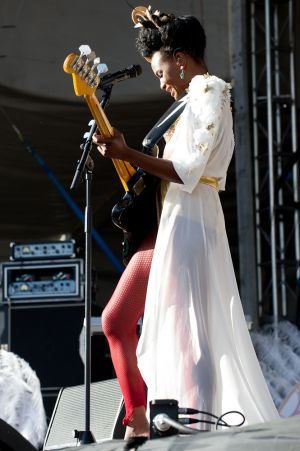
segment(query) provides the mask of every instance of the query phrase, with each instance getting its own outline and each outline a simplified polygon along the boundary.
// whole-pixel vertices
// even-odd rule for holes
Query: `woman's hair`
[[[144,58],[151,58],[156,51],[160,51],[170,57],[174,55],[176,51],[183,51],[192,57],[195,61],[199,61],[203,58],[206,45],[206,36],[202,26],[196,17],[192,16],[185,16],[177,17],[172,14],[168,15],[162,13],[158,14],[151,14],[151,20],[143,20],[139,29],[139,34],[136,40],[136,45],[139,52]]]

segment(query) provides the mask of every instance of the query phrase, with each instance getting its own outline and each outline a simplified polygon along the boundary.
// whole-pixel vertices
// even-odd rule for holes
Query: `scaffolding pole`
[[[239,260],[240,272],[240,292],[244,310],[247,321],[255,328],[258,320],[257,301],[257,288],[255,260],[255,250],[253,244],[255,240],[252,175],[251,162],[252,162],[250,132],[248,86],[247,52],[246,51],[247,46],[246,23],[247,18],[246,11],[246,1],[232,0],[232,28],[233,32],[232,41],[232,74],[233,94],[234,116],[235,152],[236,186],[237,202]]]
[[[251,0],[250,7],[252,98],[254,188],[255,194],[256,270],[258,287],[259,311],[260,317],[271,317],[275,325],[281,317],[293,317],[297,308],[297,288],[299,284],[300,268],[299,189],[299,161],[294,157],[297,150],[297,141],[294,54],[294,28],[295,6],[293,0]],[[291,171],[286,170],[292,165]]]

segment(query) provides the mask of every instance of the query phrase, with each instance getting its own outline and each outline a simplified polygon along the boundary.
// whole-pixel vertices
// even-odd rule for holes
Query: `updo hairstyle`
[[[139,20],[140,25],[139,30],[139,34],[136,40],[137,49],[142,56],[147,59],[151,58],[156,51],[160,51],[168,57],[173,57],[177,51],[181,51],[185,52],[192,57],[195,61],[200,62],[203,58],[206,45],[206,36],[202,26],[196,17],[192,16],[185,16],[177,17],[172,14],[167,15],[158,11],[154,13],[150,10],[146,17]]]

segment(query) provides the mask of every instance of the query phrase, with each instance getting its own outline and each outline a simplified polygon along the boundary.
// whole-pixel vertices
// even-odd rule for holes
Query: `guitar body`
[[[139,169],[136,174],[132,177],[128,183],[129,190],[119,202],[114,207],[112,211],[112,220],[115,225],[123,230],[124,235],[123,248],[123,262],[126,266],[132,256],[148,233],[158,224],[156,197],[159,180],[153,176],[146,173]],[[151,154],[162,137],[183,111],[186,104],[187,98],[185,94],[175,101],[162,116],[148,133],[143,141],[143,147],[145,152]],[[157,152],[159,156],[159,148]]]
[[[157,226],[156,192],[159,181],[158,179],[144,172],[139,169],[136,175],[128,183],[129,189],[120,201],[113,207],[111,215],[114,224],[123,231],[124,237],[122,247],[123,263],[126,266],[132,256],[136,251],[148,233]],[[138,190],[134,188],[138,184],[139,188]]]

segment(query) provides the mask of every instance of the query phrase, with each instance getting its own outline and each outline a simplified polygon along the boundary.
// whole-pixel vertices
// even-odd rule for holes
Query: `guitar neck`
[[[108,138],[113,136],[113,129],[106,116],[103,109],[100,104],[94,92],[92,95],[84,95],[85,100],[88,105],[93,117],[96,121],[97,127],[103,137]],[[128,162],[116,159],[112,159],[112,160],[125,191],[129,191],[127,183],[132,176],[137,172]]]

